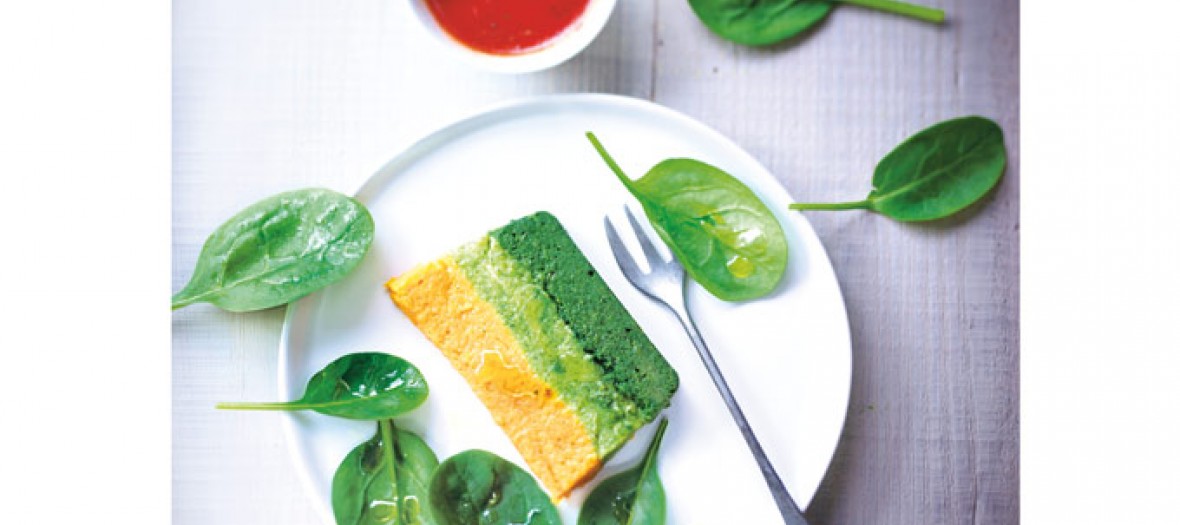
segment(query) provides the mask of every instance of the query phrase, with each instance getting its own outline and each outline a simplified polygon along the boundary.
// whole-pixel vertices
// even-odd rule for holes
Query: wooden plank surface
[[[852,391],[845,430],[827,477],[807,512],[813,524],[1018,523],[1019,508],[1018,317],[1019,235],[1019,7],[1016,1],[925,0],[948,11],[949,23],[941,28],[851,7],[839,7],[818,29],[790,43],[766,49],[743,48],[718,39],[701,26],[684,0],[622,0],[602,34],[584,53],[560,67],[535,74],[508,76],[476,72],[437,53],[413,20],[406,2],[283,0],[177,0],[174,5],[173,289],[186,281],[205,236],[231,213],[258,199],[291,188],[318,185],[351,192],[414,137],[489,104],[524,96],[571,92],[606,92],[648,99],[688,114],[732,138],[767,166],[796,199],[847,200],[864,196],[875,162],[906,136],[938,120],[970,113],[996,119],[1004,129],[1010,158],[1005,180],[987,202],[961,217],[931,225],[903,225],[861,211],[807,215],[832,258],[847,304],[853,343]],[[281,310],[235,315],[198,305],[173,315],[173,511],[175,524],[318,524],[287,448],[278,415],[213,411],[215,401],[274,397]]]

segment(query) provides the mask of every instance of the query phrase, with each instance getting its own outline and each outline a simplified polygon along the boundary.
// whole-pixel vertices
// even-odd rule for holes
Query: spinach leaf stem
[[[402,500],[398,485],[396,466],[398,461],[398,456],[395,451],[397,437],[392,420],[386,419],[378,421],[379,432],[384,453],[383,457],[388,458],[383,465],[388,467],[391,491],[396,516],[400,518],[403,515]]]
[[[593,146],[610,169],[615,173],[617,177],[628,189],[634,193],[633,184],[632,180],[628,177],[615,161],[606,151],[604,147],[592,132],[587,132],[586,135]]]
[[[888,12],[921,20],[932,23],[939,23],[943,22],[945,18],[945,14],[942,10],[893,0],[832,0],[836,2],[851,4],[872,9]]]
[[[859,201],[838,203],[793,203],[789,205],[789,209],[796,210],[837,210],[866,209],[870,206],[868,199]]]
[[[282,410],[291,411],[302,410],[303,406],[288,402],[243,403],[231,402],[216,403],[215,408],[220,409],[247,410]]]

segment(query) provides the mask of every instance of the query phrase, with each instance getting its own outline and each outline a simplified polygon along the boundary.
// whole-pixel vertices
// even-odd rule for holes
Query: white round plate
[[[628,175],[636,179],[665,157],[690,157],[715,165],[747,183],[779,217],[789,242],[788,272],[777,290],[765,299],[740,303],[724,303],[694,284],[689,297],[690,310],[781,478],[802,508],[811,501],[833,455],[844,421],[850,388],[851,356],[848,324],[840,289],[823,247],[802,215],[788,211],[789,195],[757,161],[725,137],[686,116],[645,101],[609,95],[557,95],[506,104],[456,122],[415,143],[374,174],[356,196],[369,207],[376,224],[376,237],[363,263],[345,279],[289,306],[279,354],[279,399],[299,398],[309,377],[338,356],[359,351],[381,351],[403,356],[422,370],[432,390],[426,403],[397,422],[422,436],[441,460],[468,448],[485,448],[524,467],[524,462],[459,375],[393,304],[382,287],[386,280],[514,219],[544,209],[554,214],[680,376],[680,387],[666,413],[670,423],[659,457],[659,473],[666,487],[669,524],[772,523],[781,520],[755,463],[695,351],[674,317],[630,286],[616,265],[604,234],[603,217],[609,213],[619,226],[624,204],[642,212],[584,136],[592,130]],[[375,424],[337,419],[314,413],[296,413],[285,419],[293,453],[326,523],[331,523],[330,495],[332,474],[348,451],[375,433]],[[656,426],[648,425],[608,463],[595,480],[558,505],[566,523],[573,524],[583,499],[599,480],[637,463]]]

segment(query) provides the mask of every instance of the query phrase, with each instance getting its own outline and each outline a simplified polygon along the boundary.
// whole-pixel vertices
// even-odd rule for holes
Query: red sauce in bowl
[[[463,45],[483,53],[506,55],[525,53],[543,46],[570,26],[584,13],[589,0],[426,0],[429,9],[442,29]]]

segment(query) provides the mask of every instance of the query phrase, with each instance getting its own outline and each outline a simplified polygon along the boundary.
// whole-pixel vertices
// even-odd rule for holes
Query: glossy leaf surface
[[[530,474],[510,462],[484,450],[467,450],[449,458],[438,467],[431,482],[429,500],[433,514],[440,525],[561,525],[560,517],[549,497]]]
[[[873,188],[865,200],[841,203],[798,203],[790,205],[792,209],[805,210],[868,209],[901,221],[923,221],[945,218],[966,208],[988,194],[1001,179],[1006,165],[1006,153],[1001,128],[992,120],[976,116],[969,116],[941,122],[917,133],[899,145],[879,162],[873,176]]]
[[[376,434],[371,439],[357,446],[343,460],[335,472],[332,483],[332,507],[337,525],[434,525],[427,500],[430,479],[439,462],[434,453],[424,441],[413,433],[397,428],[391,420],[380,420]]]
[[[217,408],[256,410],[312,410],[326,415],[359,420],[376,420],[396,417],[420,406],[428,396],[428,386],[423,374],[413,365],[399,356],[376,352],[363,352],[341,356],[309,379],[304,395],[297,401],[270,403],[220,403]]]
[[[634,197],[639,201],[656,232],[669,247],[690,276],[716,297],[729,301],[755,299],[773,291],[784,275],[788,256],[787,241],[777,218],[751,190],[731,175],[709,164],[686,158],[668,159],[659,163],[638,180],[632,181],[618,166],[594,136],[588,133],[589,138],[604,160]]]
[[[666,498],[663,486],[658,475],[657,461],[658,451],[668,423],[666,418],[662,419],[641,463],[635,467],[615,475],[601,482],[587,498],[579,514],[578,525],[664,525],[666,518]]]
[[[367,209],[356,200],[330,190],[313,188],[282,193],[255,203],[232,217],[215,230],[205,242],[190,281],[171,298],[173,310],[198,302],[207,302],[228,311],[239,312],[259,310],[286,304],[341,279],[358,265],[370,246],[374,232],[374,221]]]

